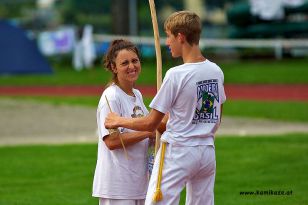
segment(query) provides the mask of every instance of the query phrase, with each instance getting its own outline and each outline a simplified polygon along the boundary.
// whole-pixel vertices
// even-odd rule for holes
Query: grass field
[[[225,77],[225,83],[264,84],[301,84],[308,83],[308,68],[307,70],[308,59],[285,59],[283,60],[270,60],[240,61],[225,63],[215,62],[222,67]],[[0,76],[0,86],[9,85],[86,85],[105,85],[111,77],[110,73],[98,66],[90,70],[84,70],[80,72],[75,72],[71,66],[65,66],[55,65],[54,67],[55,75],[37,75],[15,76]],[[156,64],[154,63],[145,62],[143,65],[143,69],[137,84],[141,84],[154,85],[156,82]],[[173,63],[163,64],[163,73],[165,73],[167,68],[171,67]]]
[[[306,194],[308,183],[308,176],[306,172],[308,168],[308,135],[294,135],[271,137],[258,137],[244,138],[228,137],[216,139],[217,171],[215,190],[215,198],[216,204],[240,205],[257,205],[261,204],[272,205],[281,205],[308,204]],[[1,164],[0,175],[0,205],[7,205],[85,205],[97,204],[97,200],[91,197],[91,190],[96,158],[97,148],[95,144],[79,144],[77,145],[47,145],[0,147]],[[240,195],[240,192],[268,191],[292,191],[292,195]],[[182,198],[186,195],[183,191]]]
[[[217,165],[217,174],[215,188],[215,198],[216,204],[239,205],[279,205],[308,204],[306,195],[308,184],[308,134],[241,138],[233,137],[217,138],[216,143]],[[14,146],[0,147],[0,159],[1,163],[0,176],[0,205],[59,205],[98,204],[96,199],[91,197],[92,182],[96,160],[97,144],[79,144],[77,145],[52,145]],[[272,60],[244,61],[218,64],[222,67],[225,75],[225,83],[254,84],[308,84],[308,71],[307,67],[308,59],[285,59],[280,61]],[[247,117],[269,119],[283,121],[308,122],[308,102],[259,102],[238,100],[236,101],[227,101],[224,107],[224,116]],[[0,76],[0,86],[13,85],[25,86],[30,85],[103,85],[110,80],[110,74],[99,67],[94,69],[80,72],[76,72],[70,67],[54,66],[55,74],[47,76],[36,75],[24,76]],[[38,101],[53,104],[78,105],[96,107],[98,102],[98,97],[31,97],[21,96],[14,99]],[[143,72],[137,84],[155,84],[155,63],[144,62],[143,67]],[[292,195],[256,195],[255,191],[292,191]],[[146,97],[144,104],[148,105],[151,99]],[[247,192],[247,195],[241,195],[240,192]],[[163,65],[164,71],[169,65]],[[183,192],[181,198],[185,198],[185,192]],[[248,192],[254,192],[251,196]]]

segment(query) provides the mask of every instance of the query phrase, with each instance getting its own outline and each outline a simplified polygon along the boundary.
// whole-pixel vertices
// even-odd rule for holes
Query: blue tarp
[[[6,21],[0,20],[0,75],[26,74],[51,74],[52,70],[44,56],[40,52],[37,45],[35,40],[29,39],[26,33],[23,29],[13,25]]]

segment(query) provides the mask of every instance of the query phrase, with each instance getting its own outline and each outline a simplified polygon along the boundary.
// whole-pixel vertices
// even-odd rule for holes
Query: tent
[[[44,56],[40,52],[37,46],[36,41],[29,38],[28,37],[25,30],[15,26],[4,20],[0,20],[0,75],[26,74],[51,74],[52,70]]]

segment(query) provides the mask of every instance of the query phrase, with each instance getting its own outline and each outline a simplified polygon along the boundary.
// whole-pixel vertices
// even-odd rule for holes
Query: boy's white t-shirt
[[[123,149],[109,150],[103,140],[104,136],[110,134],[104,125],[105,118],[110,112],[105,97],[106,95],[113,112],[117,113],[121,116],[129,118],[142,116],[148,114],[148,111],[144,105],[142,95],[138,90],[134,89],[133,90],[135,97],[129,96],[121,89],[117,85],[113,84],[103,92],[98,106],[97,113],[98,135],[99,133],[98,148],[97,161],[93,184],[93,191],[92,195],[95,197],[115,199],[145,199],[148,184],[147,163],[148,138],[133,145],[126,147],[129,160],[127,160]],[[118,128],[121,133],[126,132],[133,132],[135,131],[124,128]]]
[[[170,112],[170,115],[167,124],[166,130],[161,137],[161,140],[175,145],[184,146],[209,145],[214,145],[214,135],[219,126],[220,122],[221,105],[226,99],[225,93],[223,85],[224,81],[224,76],[220,67],[208,60],[196,63],[186,63],[172,68],[167,71],[164,80],[160,89],[152,101],[150,105],[151,108],[164,113]]]

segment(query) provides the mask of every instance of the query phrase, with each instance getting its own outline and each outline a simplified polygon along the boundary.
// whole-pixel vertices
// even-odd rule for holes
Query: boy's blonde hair
[[[198,45],[199,43],[201,31],[201,21],[199,16],[193,12],[187,11],[179,11],[172,14],[165,20],[164,27],[165,31],[169,30],[175,37],[178,33],[180,33],[186,36],[186,38],[187,42],[191,45],[195,44]]]

